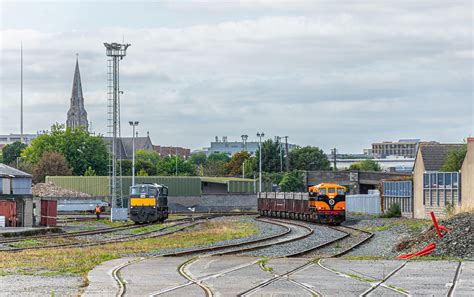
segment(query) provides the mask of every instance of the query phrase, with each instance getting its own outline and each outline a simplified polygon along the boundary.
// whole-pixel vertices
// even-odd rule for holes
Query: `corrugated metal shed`
[[[25,172],[21,171],[9,166],[0,163],[0,194],[9,195],[32,195],[32,179],[31,175]]]

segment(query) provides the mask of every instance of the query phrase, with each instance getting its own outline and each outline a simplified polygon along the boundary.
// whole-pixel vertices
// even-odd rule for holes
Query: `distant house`
[[[118,159],[127,160],[125,159],[132,160],[133,154],[133,138],[129,137],[123,137],[117,139],[116,147],[115,149],[116,155]],[[144,137],[135,137],[135,151],[140,150],[153,151],[153,145],[149,136]],[[111,143],[113,138],[109,137],[104,137],[104,141],[107,143]],[[111,148],[111,146],[108,146],[109,151]]]
[[[162,156],[169,156],[178,155],[178,156],[186,159],[187,158],[191,155],[191,150],[187,148],[170,146],[153,145],[153,149]]]
[[[414,218],[428,218],[432,210],[439,217],[444,217],[450,204],[458,212],[469,210],[473,209],[474,196],[472,195],[474,186],[474,138],[469,138],[468,145],[468,152],[464,160],[462,168],[460,172],[444,172],[440,171],[450,151],[459,150],[463,144],[421,144],[418,148],[413,171],[413,194]]]

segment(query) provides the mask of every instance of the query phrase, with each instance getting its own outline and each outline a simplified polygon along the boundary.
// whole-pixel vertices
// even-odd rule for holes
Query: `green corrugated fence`
[[[89,194],[92,196],[110,196],[108,177],[104,176],[46,176],[46,182],[52,182],[61,187],[78,191]],[[199,177],[181,177],[159,176],[150,176],[148,177],[135,177],[135,183],[141,183],[145,182],[150,183],[156,183],[163,184],[169,187],[169,196],[201,196],[201,181]],[[124,195],[128,196],[132,178],[128,176],[122,178],[122,190]]]
[[[89,194],[92,196],[109,196],[109,185],[107,176],[46,176],[46,182],[52,182],[58,186],[68,189],[74,190],[85,193]]]
[[[51,182],[63,188],[70,189],[89,194],[92,196],[110,196],[108,176],[46,176],[46,182]],[[201,177],[167,176],[137,176],[134,183],[156,183],[168,186],[170,196],[199,196],[202,194],[201,187]],[[207,178],[203,177],[202,180],[213,182],[227,183],[229,193],[254,193],[254,181],[249,179],[239,180],[232,178]],[[128,196],[132,178],[128,176],[122,178],[122,189],[124,196]],[[272,190],[272,184],[265,181],[262,185],[263,191],[267,192]],[[255,183],[258,189],[258,180]]]

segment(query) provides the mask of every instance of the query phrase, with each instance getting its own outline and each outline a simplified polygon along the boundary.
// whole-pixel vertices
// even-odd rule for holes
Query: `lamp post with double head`
[[[137,121],[129,121],[129,123],[132,127],[133,131],[132,138],[132,186],[136,185],[135,184],[135,127],[138,126],[139,122]]]
[[[261,192],[262,188],[262,146],[261,141],[264,136],[264,133],[262,132],[257,132],[257,134],[256,134],[259,139],[259,192]]]

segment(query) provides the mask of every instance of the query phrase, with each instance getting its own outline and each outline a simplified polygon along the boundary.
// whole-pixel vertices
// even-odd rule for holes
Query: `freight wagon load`
[[[321,223],[339,224],[345,220],[345,206],[346,188],[336,184],[327,184],[323,183],[309,188],[307,193],[291,193],[269,192],[262,192],[258,194],[258,210],[260,215],[309,221]]]

